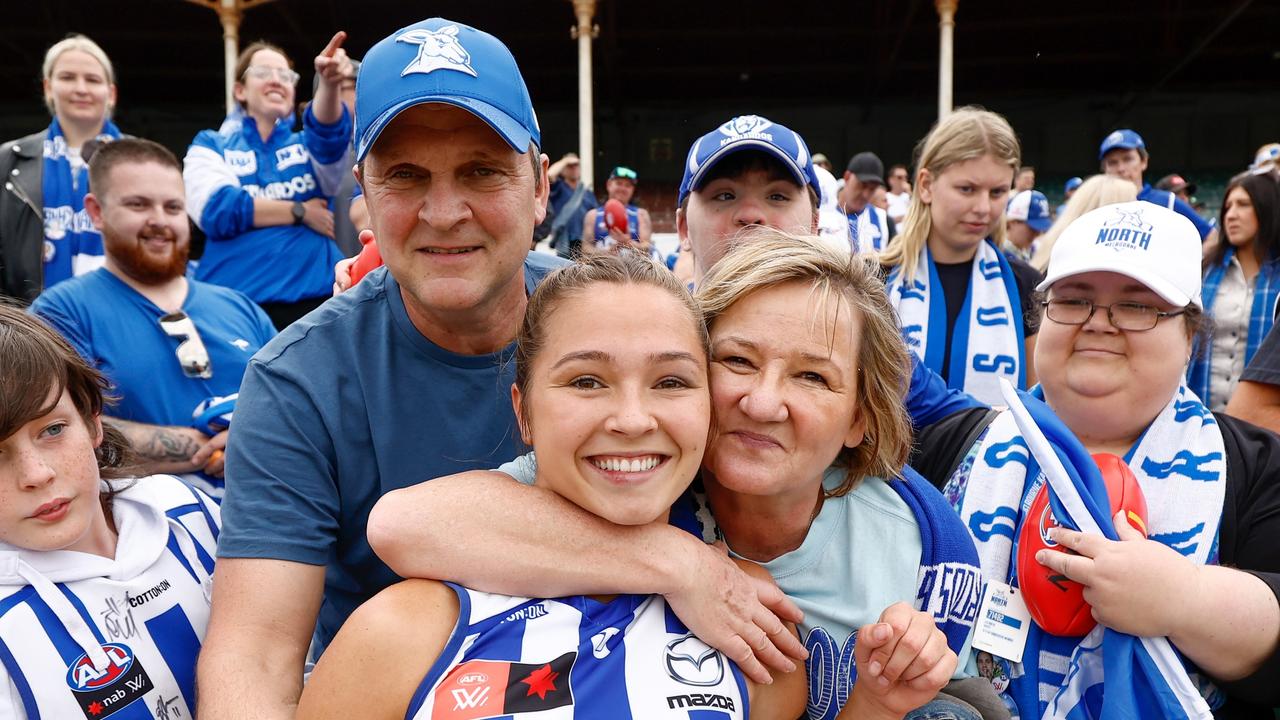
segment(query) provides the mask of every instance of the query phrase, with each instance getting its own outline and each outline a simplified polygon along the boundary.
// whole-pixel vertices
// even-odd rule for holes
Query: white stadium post
[[[938,118],[942,119],[951,112],[953,105],[953,37],[955,22],[955,16],[959,0],[935,0],[935,7],[940,17],[939,58]]]
[[[581,166],[581,181],[589,187],[594,187],[593,107],[592,68],[591,41],[598,35],[599,27],[592,24],[596,6],[596,0],[572,0],[577,22],[571,31],[571,35],[578,43],[579,97],[579,154]]]

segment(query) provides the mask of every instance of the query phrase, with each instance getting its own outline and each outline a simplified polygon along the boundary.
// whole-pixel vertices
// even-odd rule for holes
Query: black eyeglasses
[[[162,316],[158,319],[159,325],[167,336],[180,340],[175,350],[177,358],[186,377],[207,379],[212,377],[212,369],[208,352],[192,320],[182,310]]]
[[[1145,331],[1153,329],[1161,319],[1185,314],[1186,310],[1162,311],[1153,306],[1134,302],[1121,302],[1108,305],[1100,305],[1086,299],[1064,299],[1047,300],[1040,303],[1049,319],[1060,324],[1080,326],[1087,323],[1098,309],[1105,309],[1109,320],[1116,329],[1128,331]]]

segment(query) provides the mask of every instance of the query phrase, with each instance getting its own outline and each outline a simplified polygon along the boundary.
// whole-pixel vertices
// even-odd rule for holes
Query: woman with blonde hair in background
[[[999,403],[998,380],[1003,377],[1022,389],[1035,382],[1031,359],[1037,319],[1031,296],[1040,274],[1024,262],[1006,257],[999,249],[1005,241],[1004,215],[1013,178],[1020,164],[1020,144],[1011,127],[1002,116],[973,106],[959,109],[936,124],[920,143],[915,188],[901,232],[879,258],[886,272],[889,298],[897,311],[908,347],[953,388],[961,389],[986,403]]]
[[[0,146],[0,173],[6,181],[0,195],[0,294],[30,302],[47,286],[99,268],[104,261],[102,238],[85,213],[83,201],[89,190],[87,160],[81,157],[82,148],[91,141],[108,141],[121,135],[111,118],[117,95],[113,65],[101,47],[85,36],[74,33],[47,49],[42,68],[44,102],[53,118],[48,128]]]
[[[1042,272],[1046,271],[1053,246],[1066,227],[1083,214],[1104,205],[1134,201],[1138,193],[1132,183],[1116,177],[1099,174],[1090,177],[1082,183],[1068,201],[1049,230],[1038,239],[1037,250],[1030,263],[1038,270]]]

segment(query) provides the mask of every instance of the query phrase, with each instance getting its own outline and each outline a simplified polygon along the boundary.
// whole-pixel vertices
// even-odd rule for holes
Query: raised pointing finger
[[[347,36],[346,32],[341,30],[336,32],[319,55],[326,57],[333,57],[336,52],[345,40]]]

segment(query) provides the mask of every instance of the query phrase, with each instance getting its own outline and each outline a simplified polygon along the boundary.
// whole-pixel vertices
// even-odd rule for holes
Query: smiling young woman
[[[121,134],[111,119],[117,94],[112,63],[102,49],[87,37],[73,34],[47,49],[42,70],[44,101],[53,119],[48,128],[0,146],[0,175],[5,181],[0,196],[0,282],[0,294],[31,301],[44,289],[61,281],[97,269],[103,262],[102,240],[85,213],[83,199],[89,190],[87,165],[80,152],[89,141],[106,142]]]

